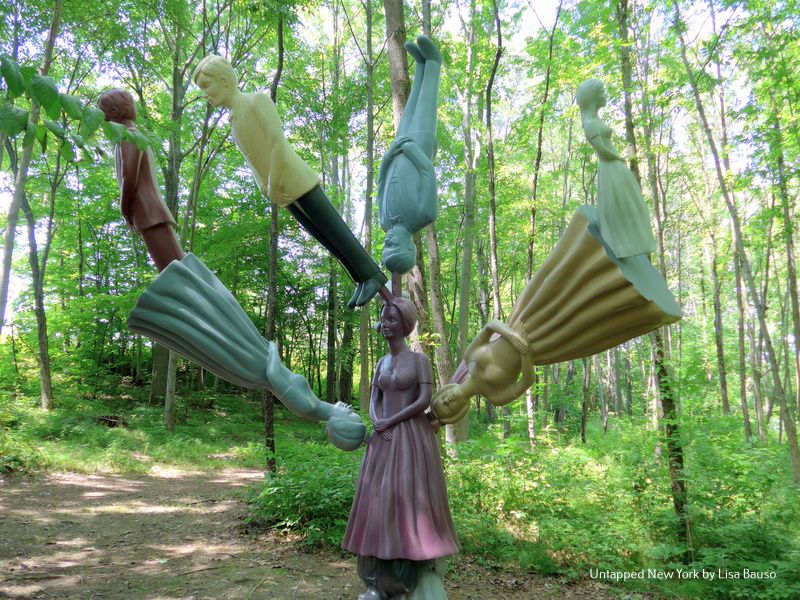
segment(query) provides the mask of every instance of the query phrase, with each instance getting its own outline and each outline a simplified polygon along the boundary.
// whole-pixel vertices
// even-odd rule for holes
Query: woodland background
[[[378,319],[378,302],[354,313],[344,306],[354,287],[336,262],[298,228],[291,216],[264,200],[229,135],[226,114],[207,105],[191,81],[193,66],[209,51],[230,57],[247,91],[270,90],[292,143],[323,178],[323,187],[367,248],[379,258],[383,233],[375,223],[375,179],[409,89],[409,70],[401,44],[425,31],[438,42],[446,59],[440,93],[437,166],[441,210],[437,223],[418,236],[418,266],[404,282],[421,315],[413,343],[431,357],[438,383],[448,381],[466,345],[487,319],[507,316],[516,296],[558,239],[577,205],[594,203],[597,160],[584,138],[574,97],[577,86],[590,76],[603,79],[611,99],[601,115],[614,129],[651,210],[659,248],[651,260],[664,275],[686,315],[678,324],[588,359],[538,369],[532,392],[501,412],[477,401],[467,421],[446,431],[447,470],[454,513],[466,552],[540,572],[585,577],[589,568],[684,568],[775,573],[772,580],[638,582],[639,589],[701,597],[800,597],[800,461],[795,420],[800,409],[800,317],[795,256],[800,157],[800,9],[794,0],[560,2],[384,0],[243,1],[127,0],[11,0],[0,7],[2,102],[0,109],[0,227],[4,234],[0,299],[0,467],[8,471],[60,468],[147,471],[155,460],[215,467],[214,448],[276,473],[252,498],[254,520],[304,533],[311,542],[339,543],[361,453],[344,455],[329,447],[320,428],[302,427],[267,397],[255,397],[167,354],[125,328],[126,315],[155,274],[142,244],[120,219],[111,145],[127,133],[102,123],[94,106],[99,93],[113,85],[131,90],[138,104],[139,143],[153,146],[165,200],[177,219],[181,242],[218,274],[265,335],[277,341],[286,365],[307,377],[321,399],[353,403],[367,417],[369,381],[384,346],[370,326]],[[128,426],[109,430],[98,417],[111,415]]]

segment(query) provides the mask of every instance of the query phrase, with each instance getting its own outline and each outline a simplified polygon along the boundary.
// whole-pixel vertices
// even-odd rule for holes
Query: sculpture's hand
[[[373,427],[376,432],[382,432],[388,429],[392,426],[390,419],[384,418],[381,418],[373,420]]]
[[[366,437],[366,428],[361,419],[349,406],[341,402],[337,402],[332,408],[332,412],[328,419],[327,434],[333,445],[342,450],[350,451],[357,449]]]

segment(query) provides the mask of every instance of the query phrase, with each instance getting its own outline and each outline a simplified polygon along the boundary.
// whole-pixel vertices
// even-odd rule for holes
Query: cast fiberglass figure
[[[115,146],[115,162],[117,179],[120,185],[121,211],[129,226],[142,236],[150,254],[160,272],[173,260],[180,260],[183,256],[183,252],[175,234],[176,225],[171,213],[162,198],[155,177],[155,166],[152,152],[149,148],[142,150],[133,142],[123,140]],[[136,110],[133,98],[128,92],[118,89],[112,89],[102,94],[98,101],[98,106],[103,112],[107,121],[121,124],[130,130],[135,131]]]
[[[430,39],[424,36],[418,36],[416,44],[406,43],[405,48],[416,62],[416,72],[412,88],[393,142],[383,158],[379,173],[377,198],[381,228],[386,232],[382,261],[390,272],[404,273],[410,270],[416,262],[416,249],[411,236],[434,221],[438,210],[435,172],[432,162],[435,153],[438,92],[442,60],[442,55]]]
[[[431,398],[433,378],[430,362],[424,354],[410,351],[405,339],[416,326],[416,312],[412,303],[403,298],[396,298],[385,305],[381,313],[381,331],[389,345],[389,354],[379,360],[373,377],[370,411],[374,429],[360,471],[358,484],[342,546],[357,555],[359,575],[367,586],[367,591],[359,596],[359,600],[377,600],[401,596],[408,600],[445,600],[446,596],[442,585],[443,557],[458,553],[459,545],[450,514],[438,442],[426,413]]]
[[[681,310],[660,274],[642,254],[619,260],[601,235],[595,207],[583,206],[577,210],[560,240],[517,298],[506,324],[490,320],[465,351],[464,360],[449,383],[437,391],[432,402],[432,411],[442,423],[454,423],[466,416],[471,396],[481,394],[498,407],[517,399],[532,383],[531,365],[545,365],[593,355],[681,318]]]
[[[649,213],[643,199],[639,185],[632,172],[610,142],[612,130],[598,118],[598,110],[606,105],[607,99],[602,82],[597,79],[588,79],[577,88],[576,101],[581,111],[581,120],[586,137],[598,156],[598,174],[597,205],[600,233],[617,258],[648,254],[656,249],[656,243],[651,231]]]
[[[499,407],[520,396],[532,383],[532,365],[544,365],[593,355],[682,318],[681,311],[662,276],[651,265],[646,255],[655,249],[648,213],[638,183],[623,160],[610,144],[611,130],[598,119],[598,109],[606,105],[605,91],[600,80],[591,79],[578,86],[577,100],[586,137],[599,156],[597,207],[583,206],[577,210],[561,239],[518,297],[506,325],[492,320],[480,332],[465,352],[464,360],[449,383],[438,390],[432,401],[432,410],[442,423],[456,423],[468,413],[471,396],[480,394]]]
[[[349,450],[357,448],[365,437],[366,429],[358,416],[342,402],[335,405],[320,401],[311,390],[305,378],[290,371],[282,364],[276,346],[263,338],[232,295],[212,272],[193,254],[183,254],[174,232],[174,221],[158,190],[151,150],[142,151],[132,142],[122,141],[115,148],[116,170],[121,192],[122,211],[128,223],[143,237],[149,252],[160,273],[153,283],[142,293],[128,320],[129,328],[188,358],[224,379],[252,389],[268,389],[289,409],[299,415],[314,420],[326,420],[329,438],[339,448]],[[133,129],[136,113],[132,97],[123,90],[111,90],[101,95],[98,104],[107,119]]]
[[[320,187],[319,179],[312,169],[298,157],[291,145],[286,141],[275,105],[268,95],[261,93],[244,93],[239,90],[232,66],[224,57],[209,54],[195,67],[194,80],[212,105],[226,107],[230,112],[230,122],[234,140],[249,164],[263,194],[276,204],[287,208],[302,226],[340,261],[357,285],[356,291],[348,303],[348,307],[362,306],[383,289],[387,279],[347,226]]]

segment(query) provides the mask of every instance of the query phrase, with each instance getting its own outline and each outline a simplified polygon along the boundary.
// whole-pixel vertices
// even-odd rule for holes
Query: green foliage
[[[14,2],[15,14],[0,20],[0,127],[3,159],[36,145],[25,187],[39,241],[48,229],[52,188],[54,221],[43,285],[57,408],[46,415],[36,408],[39,385],[37,339],[25,235],[18,234],[12,271],[22,287],[13,303],[13,339],[6,322],[0,348],[0,470],[76,469],[146,472],[159,466],[218,468],[231,464],[262,466],[265,460],[258,407],[235,396],[187,391],[198,370],[184,365],[179,371],[181,409],[175,435],[163,431],[160,406],[147,406],[144,385],[151,365],[150,346],[126,329],[125,317],[154,274],[140,239],[121,223],[111,147],[94,136],[152,147],[159,185],[170,197],[184,242],[213,269],[263,331],[269,278],[270,210],[229,137],[227,118],[206,106],[190,79],[197,39],[209,50],[234,58],[246,91],[268,90],[277,65],[276,21],[283,18],[286,54],[277,102],[287,137],[324,180],[325,190],[359,231],[366,165],[366,82],[363,4],[282,2],[232,3],[213,20],[183,0],[158,5],[129,0],[88,21],[80,6],[67,4],[48,78],[37,74],[50,5]],[[799,50],[796,2],[680,3],[685,22],[672,26],[674,4],[639,3],[629,16],[634,128],[645,199],[659,211],[666,275],[686,314],[667,336],[685,458],[694,569],[775,571],[776,580],[643,583],[642,588],[665,596],[798,598],[798,505],[784,445],[778,445],[775,409],[762,442],[744,442],[738,397],[743,381],[753,420],[753,374],[773,374],[757,349],[740,374],[733,241],[676,38],[679,29],[698,42],[688,55],[711,121],[725,115],[733,172],[726,177],[736,193],[748,254],[765,303],[784,385],[794,380],[786,243],[797,239]],[[606,434],[597,418],[599,389],[612,387],[591,374],[588,445],[579,444],[581,374],[539,381],[536,421],[556,411],[565,418],[537,430],[537,448],[528,449],[526,414],[511,416],[512,438],[502,441],[498,424],[473,424],[473,437],[447,465],[453,513],[465,550],[488,562],[508,561],[541,573],[585,578],[588,569],[682,568],[686,548],[679,542],[662,437],[652,425],[651,346],[646,337],[624,345],[634,417],[613,414]],[[610,104],[602,113],[624,149],[618,3],[565,2],[551,45],[547,11],[542,28],[524,3],[499,4],[507,44],[494,85],[498,277],[501,313],[507,316],[527,277],[529,242],[534,271],[551,251],[576,206],[595,202],[596,160],[582,133],[573,94],[580,81],[595,75],[607,83]],[[466,177],[476,172],[477,235],[468,326],[474,334],[491,312],[488,181],[485,153],[485,89],[494,54],[492,6],[486,2],[433,5],[435,33],[445,57],[440,96],[437,167],[441,208],[437,225],[447,334],[423,334],[425,348],[444,343],[455,354]],[[252,498],[254,521],[301,533],[311,542],[338,545],[351,502],[360,454],[345,455],[329,447],[319,425],[302,424],[278,411],[278,471]],[[336,367],[356,351],[342,331],[354,323],[340,313],[353,287],[284,209],[279,214],[277,337],[287,363],[323,393],[328,293],[336,293]],[[373,25],[376,168],[393,135],[389,70],[381,45],[383,18],[376,4]],[[94,102],[109,81],[134,83],[140,133],[106,122]],[[723,344],[733,416],[720,415],[720,373],[714,344],[712,259],[718,267]],[[544,142],[535,206],[531,199],[531,183],[538,135]],[[356,373],[370,371],[383,343],[374,337]],[[130,427],[110,429],[93,420],[104,413],[124,416]],[[9,160],[3,160],[0,183],[13,182]],[[383,233],[373,227],[373,253],[380,254]],[[466,165],[468,140],[476,150],[475,165]],[[772,381],[762,386],[765,398],[774,403]],[[409,38],[417,34],[415,19],[408,18]],[[551,70],[546,103],[544,72]]]
[[[218,469],[234,466],[261,467],[266,462],[260,407],[239,396],[220,394],[179,394],[184,408],[174,434],[167,432],[163,425],[163,407],[146,405],[146,390],[126,386],[116,387],[116,394],[93,400],[76,393],[60,394],[58,408],[43,413],[30,396],[0,402],[0,468],[9,471],[66,470],[82,472],[145,472],[164,467]],[[128,425],[123,427],[108,427],[95,418],[104,415],[120,416]],[[276,428],[279,437],[289,435],[283,422],[284,413],[278,411]],[[318,432],[324,437],[324,429],[317,427]]]
[[[278,464],[277,472],[267,477],[265,483],[254,487],[248,499],[251,512],[249,519],[253,523],[302,535],[308,543],[335,546],[340,546],[353,500],[358,469],[364,450],[348,453],[336,450],[326,441],[306,441],[296,440],[292,445],[281,450],[277,458]]]
[[[6,105],[0,106],[0,131],[7,136],[12,137],[25,130],[28,120],[28,112],[17,107]]]
[[[25,90],[25,80],[18,64],[8,56],[2,55],[0,58],[0,73],[5,81],[7,88],[7,92],[9,99],[13,99],[21,95]]]

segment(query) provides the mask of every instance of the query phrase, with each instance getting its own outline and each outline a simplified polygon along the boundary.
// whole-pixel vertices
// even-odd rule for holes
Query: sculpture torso
[[[380,224],[383,230],[388,231],[394,224],[401,224],[413,234],[431,223],[437,216],[437,195],[435,178],[432,171],[421,171],[405,155],[401,154],[392,159],[385,172],[380,172],[381,178],[385,178],[385,185],[378,200]]]
[[[586,138],[591,141],[593,137],[598,136],[602,137],[605,142],[612,148],[611,137],[613,132],[612,128],[607,125],[600,119],[596,117],[592,117],[586,118],[582,122]],[[599,160],[604,161],[608,161],[600,155],[598,156]]]
[[[432,383],[429,361],[422,355],[408,350],[396,356],[388,355],[381,358],[376,368],[375,381],[382,393],[381,417],[385,418],[393,415],[412,403],[419,397],[419,383]],[[427,373],[422,371],[427,364]]]
[[[245,157],[252,170],[259,185],[261,192],[273,202],[281,206],[287,206],[308,192],[320,183],[318,177],[310,167],[299,158],[284,136],[277,111],[273,102],[266,94],[260,93],[240,94],[231,111],[231,128],[235,143]]]
[[[155,180],[155,165],[151,150],[142,151],[133,143],[124,140],[115,146],[115,161],[117,178],[123,191],[121,209],[127,223],[139,233],[155,226],[167,223],[176,226],[172,215],[163,200]],[[125,195],[125,189],[133,191]]]

